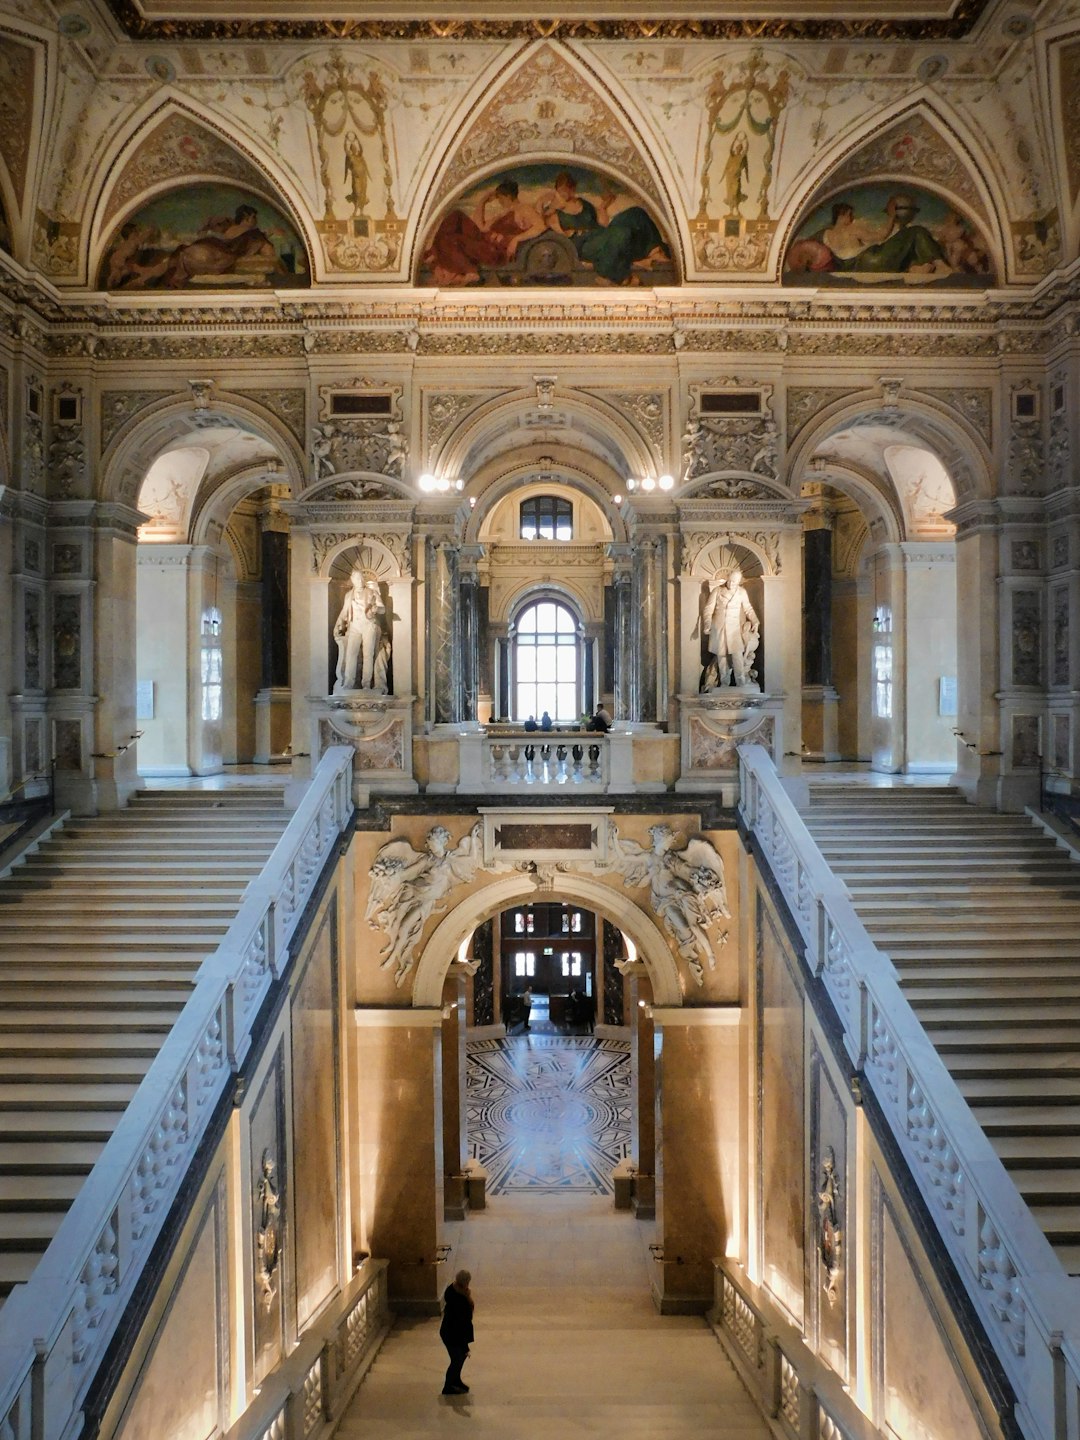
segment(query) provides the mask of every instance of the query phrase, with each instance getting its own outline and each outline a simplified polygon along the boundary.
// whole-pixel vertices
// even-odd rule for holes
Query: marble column
[[[632,594],[631,575],[625,556],[617,560],[613,579],[614,601],[614,675],[612,681],[614,700],[614,720],[625,721],[633,718],[634,689],[634,670],[631,616],[632,612]]]
[[[256,733],[255,762],[265,764],[282,757],[291,742],[291,704],[289,654],[289,551],[288,523],[284,515],[272,510],[261,517],[261,686],[255,698]]]
[[[658,578],[658,542],[650,539],[642,542],[637,549],[632,570],[631,631],[632,682],[630,718],[635,721],[655,721],[657,716],[658,618],[660,588]]]
[[[832,682],[832,512],[822,503],[804,517],[802,634],[803,640],[803,757],[810,760],[833,761],[840,759],[838,697]]]
[[[460,576],[460,605],[461,661],[459,672],[457,718],[468,721],[477,721],[479,717],[478,709],[480,673],[479,596],[480,589],[479,580],[474,567],[464,564]]]
[[[360,1244],[373,1255],[389,1260],[389,1290],[392,1306],[400,1312],[437,1315],[448,1266],[440,1257],[443,1240],[443,1114],[442,1009],[366,1008],[354,1010],[357,1073],[355,1143],[357,1148],[360,1191]]]
[[[427,691],[429,719],[437,723],[451,723],[460,719],[458,683],[460,667],[458,612],[458,548],[449,542],[438,542],[429,538],[427,545],[427,621],[429,672]]]

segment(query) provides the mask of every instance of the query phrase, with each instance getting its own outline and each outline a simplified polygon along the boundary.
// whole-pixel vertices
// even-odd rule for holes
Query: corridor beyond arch
[[[417,966],[413,991],[414,1008],[441,1007],[445,979],[462,943],[481,923],[508,908],[541,894],[526,875],[516,872],[466,896],[445,916],[430,937]],[[648,914],[625,895],[600,881],[570,872],[559,876],[560,898],[581,902],[605,917],[632,938],[651,982],[655,1005],[665,1007],[681,1007],[684,1001],[677,966],[662,932]]]

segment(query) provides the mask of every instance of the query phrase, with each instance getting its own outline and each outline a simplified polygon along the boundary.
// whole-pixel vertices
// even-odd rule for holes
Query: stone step
[[[49,1057],[73,1059],[98,1057],[105,1059],[128,1057],[150,1061],[156,1055],[162,1044],[162,1032],[125,1030],[114,1033],[110,1032],[35,1033],[11,1032],[0,1035],[0,1057],[21,1057],[21,1063],[31,1064],[40,1058]]]
[[[112,948],[118,952],[145,951],[210,954],[219,946],[223,931],[185,932],[166,932],[118,931],[112,935],[98,930],[93,938],[92,948],[100,950]],[[46,941],[41,931],[36,932],[36,939],[48,944],[49,950],[62,953],[67,948],[85,949],[89,937],[74,930],[66,933],[51,932]],[[35,939],[32,935],[8,935],[6,926],[0,933],[0,952],[12,952],[22,950]]]
[[[1044,1203],[1069,1202],[1080,1204],[1080,1164],[1075,1164],[1073,1168],[1065,1170],[1034,1169],[1018,1172],[1016,1178],[1021,1193],[1029,1205],[1040,1200]]]
[[[58,1228],[61,1217],[49,1211],[11,1212],[0,1211],[0,1252],[43,1252]]]
[[[955,1052],[964,1053],[1016,1050],[1018,1069],[1022,1063],[1018,1052],[1063,1051],[1071,1055],[1076,1050],[1077,1042],[1076,1026],[1069,1024],[1048,1024],[1043,1016],[1027,1028],[1003,1024],[994,1027],[948,1028],[936,1029],[931,1037],[936,1048],[944,1058]]]
[[[1080,1105],[1058,1105],[1047,1107],[1045,1111],[1013,1104],[997,1106],[991,1105],[980,1106],[978,1113],[979,1124],[990,1139],[997,1135],[1014,1134],[1028,1136],[1044,1136],[1071,1137],[1080,1136]]]
[[[1065,1173],[1075,1173],[1077,1162],[1075,1147],[1063,1146],[1060,1137],[1028,1133],[1024,1134],[1000,1134],[993,1137],[993,1148],[1007,1169],[1013,1174],[1013,1178],[1018,1187],[1023,1184],[1025,1175],[1032,1170],[1055,1170]]]
[[[1027,1053],[1023,1056],[1022,1070],[1018,1069],[1018,1057],[1007,1052],[993,1053],[955,1054],[950,1057],[950,1071],[958,1084],[980,1079],[1011,1078],[1021,1074],[1029,1083],[1051,1083],[1057,1078],[1080,1078],[1080,1051],[1062,1052],[1050,1050],[1044,1053]]]
[[[1067,1244],[1076,1244],[1080,1249],[1080,1203],[1071,1205],[1063,1203],[1051,1204],[1028,1202],[1034,1217],[1044,1231],[1052,1245]]]
[[[1041,979],[1036,994],[1033,984],[1034,977],[1018,966],[1014,976],[1002,978],[979,975],[976,988],[972,978],[962,976],[950,983],[941,976],[928,973],[926,978],[902,976],[904,992],[917,1013],[924,1008],[931,1010],[941,1007],[1006,1001],[1021,997],[1026,1003],[1049,1007],[1072,1000],[1077,996],[1080,983],[1080,967],[1067,979]]]
[[[169,1033],[177,1011],[177,1006],[128,1008],[110,1014],[108,1005],[98,1012],[81,1006],[78,1013],[69,1013],[61,1006],[55,1009],[47,1007],[10,1007],[0,1005],[0,1049],[7,1043],[4,1037],[11,1032],[29,1033],[39,1038],[45,1028],[54,1036],[95,1030],[106,1035],[116,1033],[144,1033],[155,1031],[163,1035]]]
[[[133,874],[118,880],[79,878],[58,874],[54,877],[29,874],[21,867],[0,885],[0,901],[10,892],[20,899],[33,899],[37,904],[47,900],[54,905],[65,903],[82,904],[92,900],[111,903],[137,899],[140,903],[171,905],[193,900],[231,905],[234,911],[238,907],[248,880],[223,881],[180,877],[175,879],[155,878],[151,881],[146,876]]]
[[[1020,1029],[1025,1026],[1033,1030],[1047,1023],[1046,1008],[1029,1001],[999,1002],[988,999],[975,1011],[973,1001],[940,1011],[926,1006],[926,1013],[920,1013],[921,1022],[932,1040],[941,1028],[964,1025],[974,1030],[1007,1025]],[[1080,1019],[1080,996],[1072,1002],[1057,1002],[1054,1015],[1055,1027]]]
[[[1036,1074],[1014,1073],[992,1078],[956,1077],[962,1094],[974,1110],[979,1105],[1005,1100],[1017,1105],[1057,1106],[1080,1100],[1080,1075],[1053,1076],[1042,1072]]]
[[[122,1117],[123,1110],[39,1110],[7,1111],[3,1117],[2,1131],[6,1141],[13,1143],[18,1139],[25,1150],[30,1141],[35,1151],[40,1140],[52,1145],[58,1142],[98,1142],[102,1145],[108,1140]]]
[[[190,919],[193,910],[198,918],[210,921],[224,919],[224,930],[236,915],[237,904],[206,897],[184,901],[179,895],[167,901],[138,898],[133,894],[122,898],[107,895],[78,897],[79,915],[70,922],[77,925],[80,920],[97,922],[104,919],[114,920],[119,917],[132,916],[139,920],[154,915],[171,926],[180,923],[196,923]],[[14,894],[0,889],[0,917],[6,930],[9,924],[21,924],[34,915],[45,917],[52,926],[58,923],[57,911],[64,897],[52,897],[47,900],[39,896]]]
[[[985,887],[985,894],[956,893],[937,895],[911,891],[907,899],[879,892],[860,896],[858,900],[859,915],[867,920],[911,923],[925,916],[928,922],[986,917],[989,924],[1011,919],[1019,915],[1030,914],[1030,905],[1019,901],[1015,894],[1005,893],[995,887]],[[1070,898],[1056,899],[1049,895],[1040,894],[1038,914],[1030,917],[1038,921],[1050,920],[1065,923],[1069,918],[1080,919],[1080,904]]]
[[[153,1056],[135,1055],[114,1056],[101,1054],[79,1057],[48,1055],[33,1059],[24,1054],[7,1054],[0,1050],[0,1094],[8,1082],[17,1081],[21,1083],[48,1086],[64,1082],[83,1082],[106,1084],[137,1084],[153,1062]]]
[[[0,1176],[3,1192],[7,1192],[17,1177],[45,1176],[49,1175],[83,1177],[88,1174],[101,1152],[104,1142],[84,1139],[65,1140],[59,1139],[37,1139],[33,1145],[0,1139]]]
[[[149,994],[142,991],[133,991],[121,983],[113,984],[90,981],[74,990],[69,987],[57,994],[57,987],[47,985],[7,984],[0,981],[0,998],[6,1019],[13,1016],[12,1012],[36,1008],[44,1015],[73,1008],[81,1010],[114,1008],[121,1011],[144,1008],[148,1011],[178,1011],[185,1004],[191,993],[191,986],[157,986]]]
[[[194,957],[188,964],[177,964],[174,957],[165,954],[157,967],[142,962],[135,964],[109,956],[94,960],[79,956],[60,965],[43,965],[32,960],[12,961],[0,952],[0,986],[12,983],[50,982],[59,985],[75,986],[108,981],[129,986],[174,986],[193,983],[201,962]]]
[[[0,1214],[13,1211],[20,1212],[40,1211],[64,1213],[73,1201],[84,1180],[84,1173],[18,1175],[5,1178],[0,1188]]]
[[[27,1282],[39,1260],[42,1251],[23,1254],[17,1253],[0,1253],[0,1297],[6,1298],[17,1285]]]
[[[5,1115],[12,1110],[26,1113],[62,1111],[66,1113],[122,1110],[132,1099],[139,1081],[106,1083],[81,1081],[74,1083],[64,1080],[22,1084],[8,1081],[0,1082],[0,1114]],[[0,1117],[0,1130],[4,1129],[4,1121]]]
[[[92,885],[101,874],[119,880],[146,880],[156,885],[182,885],[201,882],[210,868],[214,882],[245,886],[257,871],[257,866],[217,860],[211,868],[196,858],[178,858],[140,861],[136,856],[110,861],[107,857],[76,854],[59,863],[47,849],[34,855],[27,856],[10,878],[22,882],[29,878],[48,881],[70,878],[84,885]]]
[[[1080,953],[1080,943],[1051,938],[1038,947],[1033,946],[1031,937],[1026,937],[1023,945],[1010,938],[999,940],[993,936],[960,939],[946,936],[933,945],[928,937],[907,941],[894,938],[886,945],[881,945],[896,962],[914,962],[922,958],[941,963],[957,963],[966,960],[991,962],[996,959],[1015,961],[1035,951],[1031,959],[1048,964],[1059,960],[1063,965],[1073,964]]]

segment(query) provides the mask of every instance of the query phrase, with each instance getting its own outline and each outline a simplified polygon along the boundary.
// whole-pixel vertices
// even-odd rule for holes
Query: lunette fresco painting
[[[310,284],[306,250],[293,224],[268,200],[240,187],[216,182],[198,182],[155,197],[117,227],[101,264],[99,286],[107,290],[262,288],[293,288]]]
[[[417,284],[438,286],[591,285],[669,285],[679,283],[671,245],[639,197],[617,181],[585,167],[551,162],[534,162],[509,167],[468,188],[430,231],[422,248]]]
[[[917,186],[884,181],[850,187],[817,204],[800,226],[785,255],[783,274],[784,284],[844,286],[887,285],[982,288],[996,284],[990,249],[980,227],[942,196]]]

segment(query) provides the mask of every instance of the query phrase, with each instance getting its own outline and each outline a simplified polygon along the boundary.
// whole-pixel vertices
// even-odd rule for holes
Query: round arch
[[[216,544],[215,528],[223,534],[235,506],[250,493],[268,484],[284,484],[286,479],[278,472],[271,470],[266,463],[243,463],[205,479],[196,496],[189,528],[191,544]]]
[[[474,475],[465,488],[465,499],[476,498],[476,506],[469,512],[465,529],[465,543],[480,543],[481,532],[487,518],[509,493],[519,490],[525,482],[547,483],[572,490],[593,502],[602,513],[610,528],[613,542],[625,542],[628,537],[625,521],[614,501],[614,481],[607,477],[601,478],[588,469],[576,467],[562,458],[518,453],[507,468],[502,457],[498,457]],[[542,448],[533,444],[529,450]]]
[[[97,499],[134,505],[142,479],[153,460],[176,441],[198,430],[206,415],[224,423],[232,423],[262,439],[280,460],[283,468],[280,478],[297,495],[302,491],[305,475],[304,455],[295,436],[272,411],[245,396],[214,391],[208,411],[196,412],[190,395],[167,394],[137,412],[117,433],[103,455],[99,471]]]
[[[526,875],[518,874],[500,879],[463,898],[441,921],[428,940],[416,969],[412,1003],[415,1008],[441,1007],[444,980],[461,944],[479,924],[525,899],[535,899],[538,892]],[[589,905],[631,936],[648,973],[656,1006],[681,1007],[683,1000],[678,968],[665,938],[651,917],[623,894],[597,880],[571,871],[559,876],[560,895]]]
[[[561,444],[573,449],[585,462],[585,470],[602,474],[620,489],[630,475],[640,477],[657,472],[661,461],[647,437],[615,406],[594,396],[585,398],[578,392],[565,392],[555,387],[541,399],[535,392],[519,391],[493,399],[469,413],[449,433],[436,453],[429,457],[432,469],[451,478],[463,477],[468,485],[494,460],[537,443],[526,421],[548,412],[546,448]]]
[[[991,456],[986,444],[964,417],[922,393],[900,395],[897,400],[886,404],[879,393],[864,391],[844,398],[825,408],[802,428],[786,458],[790,491],[797,494],[804,482],[818,477],[811,464],[819,446],[834,434],[853,425],[870,421],[896,431],[898,440],[904,435],[933,452],[947,469],[955,487],[958,503],[991,498]]]

